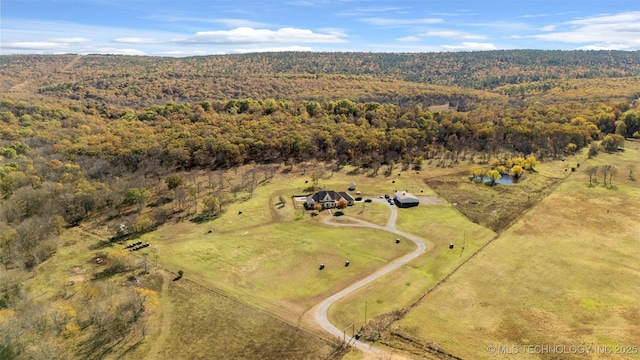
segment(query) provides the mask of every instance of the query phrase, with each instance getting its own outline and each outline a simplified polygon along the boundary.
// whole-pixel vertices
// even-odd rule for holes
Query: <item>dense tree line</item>
[[[0,190],[4,199],[0,211],[0,225],[3,229],[0,247],[0,259],[5,267],[20,265],[27,268],[34,266],[55,252],[55,235],[65,226],[78,224],[95,213],[105,210],[120,213],[123,207],[135,208],[139,214],[153,200],[148,190],[157,188],[161,179],[176,171],[200,168],[212,170],[228,168],[253,162],[294,164],[301,161],[316,160],[334,162],[339,166],[350,164],[375,171],[385,164],[401,164],[406,169],[424,160],[443,166],[479,156],[486,163],[504,153],[514,156],[534,155],[539,159],[561,156],[568,152],[575,152],[608,134],[602,146],[618,146],[621,136],[612,134],[626,126],[625,133],[636,132],[638,112],[623,104],[582,103],[544,104],[537,102],[519,107],[494,107],[478,104],[472,112],[428,111],[419,105],[408,107],[374,102],[358,103],[345,99],[332,102],[240,99],[191,103],[170,103],[138,109],[112,107],[93,103],[37,104],[7,100],[0,102],[0,120],[3,124],[0,143]],[[198,190],[164,181],[180,204],[192,203],[197,206]],[[137,224],[136,229],[149,229],[167,218],[167,214],[159,212]],[[208,199],[210,203],[220,204],[220,199]]]
[[[117,101],[122,104],[135,105],[173,101],[197,101],[209,99],[252,98],[282,98],[292,100],[318,100],[346,98],[359,102],[374,101],[404,105],[412,101],[420,101],[425,106],[449,102],[456,104],[478,96],[468,91],[437,88],[440,96],[424,85],[479,89],[495,89],[500,93],[513,95],[534,92],[548,91],[554,88],[566,90],[573,88],[572,79],[595,79],[632,77],[640,74],[640,52],[604,51],[567,51],[506,50],[502,51],[441,53],[315,53],[291,52],[172,58],[91,55],[85,56],[70,69],[64,70],[73,60],[73,55],[46,56],[28,55],[1,56],[0,90],[8,90],[28,80],[26,87],[46,95],[96,101]],[[404,87],[413,87],[418,98],[414,100]]]

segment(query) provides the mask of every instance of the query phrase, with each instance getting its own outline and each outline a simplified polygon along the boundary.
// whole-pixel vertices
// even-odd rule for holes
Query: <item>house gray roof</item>
[[[400,192],[396,192],[394,198],[398,201],[405,203],[415,203],[419,202],[419,199],[414,195],[405,191],[402,192],[398,191]]]
[[[352,196],[349,193],[345,192],[338,192],[339,195],[343,198],[349,202],[349,201],[353,202],[354,200]]]
[[[312,195],[312,199],[317,203],[327,201],[336,201],[340,199],[340,195],[335,191],[329,190],[330,191],[326,191],[322,190],[324,191],[319,191],[315,193]]]
[[[338,192],[331,190],[323,190],[315,193],[309,196],[307,202],[311,202],[311,200],[315,203],[321,203],[333,201],[338,201],[343,198],[348,202],[353,203],[354,201],[353,197],[349,193],[345,192]]]

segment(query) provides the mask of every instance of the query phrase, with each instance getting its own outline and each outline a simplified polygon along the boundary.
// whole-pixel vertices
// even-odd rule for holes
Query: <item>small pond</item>
[[[515,177],[511,175],[502,175],[501,179],[497,180],[495,184],[500,184],[511,185],[517,183],[520,179]],[[485,176],[481,179],[485,182],[490,182],[491,180],[490,178]]]

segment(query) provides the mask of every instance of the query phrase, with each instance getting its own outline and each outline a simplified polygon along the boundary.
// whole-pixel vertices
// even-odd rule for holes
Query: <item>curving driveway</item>
[[[433,244],[416,236],[397,230],[395,226],[395,222],[397,217],[397,207],[394,205],[389,205],[391,209],[391,214],[386,225],[382,226],[369,223],[365,221],[344,216],[341,218],[347,218],[355,223],[348,224],[335,222],[333,217],[328,217],[323,220],[325,224],[336,226],[364,227],[386,231],[406,238],[415,243],[417,247],[414,251],[399,258],[394,260],[379,270],[363,279],[356,282],[324,300],[314,308],[314,317],[316,322],[324,329],[331,334],[340,338],[344,336],[343,332],[330,323],[327,316],[328,309],[336,302],[366,285],[371,283],[381,277],[390,273],[424,253],[428,248],[432,248]],[[379,357],[381,355],[392,356],[387,352],[349,337],[349,342],[353,342],[355,346],[365,352]],[[381,202],[388,203],[384,199],[374,199],[375,202]]]

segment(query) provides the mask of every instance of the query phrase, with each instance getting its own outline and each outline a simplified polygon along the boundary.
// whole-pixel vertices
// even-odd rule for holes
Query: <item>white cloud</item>
[[[243,53],[264,52],[283,52],[288,51],[305,52],[309,52],[313,50],[309,47],[295,46],[289,46],[287,47],[260,47],[244,49],[240,48],[231,50],[234,53]]]
[[[128,37],[124,37],[122,38],[117,38],[113,39],[114,42],[119,43],[124,43],[143,44],[152,44],[159,43],[160,41],[154,38],[150,38]]]
[[[530,24],[522,22],[502,21],[493,21],[495,22],[479,23],[472,23],[468,24],[468,25],[491,29],[495,31],[505,32],[524,31],[536,30],[536,28]]]
[[[58,42],[34,41],[10,41],[6,42],[2,42],[2,48],[8,49],[27,50],[48,50],[59,49],[66,46],[66,44],[62,44]]]
[[[459,45],[444,45],[440,46],[445,50],[450,51],[478,51],[495,50],[498,48],[494,44],[490,43],[466,42],[464,42]]]
[[[98,47],[89,49],[82,54],[104,54],[125,55],[147,55],[144,51],[136,49],[125,49],[109,47]]]
[[[567,30],[534,35],[529,37],[541,40],[567,43],[582,44],[588,44],[580,48],[583,49],[610,49],[633,50],[640,49],[640,11],[609,15],[603,15],[569,21],[561,25]]]
[[[144,51],[136,49],[125,49],[121,48],[103,47],[98,47],[94,48],[89,48],[85,51],[81,53],[86,54],[105,54],[126,55],[147,55]]]
[[[396,39],[399,41],[406,42],[420,42],[421,40],[421,38],[417,36],[407,36],[405,37],[400,38]]]
[[[567,22],[567,24],[580,25],[608,24],[621,23],[631,23],[640,21],[640,11],[633,11],[611,15],[603,15],[580,19],[578,19]]]
[[[433,24],[442,23],[445,21],[440,18],[432,18],[410,19],[398,19],[386,18],[374,17],[372,18],[364,18],[359,20],[366,23],[379,26],[401,26],[416,25]]]
[[[549,26],[545,26],[540,29],[543,31],[553,31],[558,27],[555,25],[547,25]]]
[[[315,33],[309,29],[282,28],[277,30],[261,29],[257,29],[246,27],[241,27],[230,30],[204,31],[196,33],[195,35],[184,39],[178,40],[175,42],[186,44],[251,44],[274,43],[291,43],[295,42],[310,43],[346,43],[345,36],[343,33],[336,31],[325,33]]]
[[[601,43],[584,46],[577,49],[581,50],[636,50],[640,49],[640,40],[636,40],[635,43]]]
[[[392,6],[381,7],[366,7],[352,8],[339,12],[338,12],[333,15],[340,16],[356,17],[365,16],[369,16],[375,13],[388,13],[392,12],[397,13],[403,12],[403,8]]]
[[[418,35],[423,36],[438,37],[454,39],[477,40],[483,40],[487,38],[486,36],[469,33],[461,31],[453,30],[441,30],[437,31],[429,31],[425,33]]]
[[[170,51],[160,52],[155,55],[165,56],[169,56],[180,57],[190,56],[207,55],[215,54],[219,55],[224,53],[222,52],[217,53],[213,53],[210,51],[199,50],[189,51],[176,50],[172,50]]]
[[[221,24],[230,27],[269,27],[270,25],[266,23],[243,19],[233,18],[214,18],[194,17],[174,15],[153,15],[146,18],[153,20],[167,22],[207,23]]]
[[[74,37],[72,38],[56,38],[50,39],[51,42],[64,43],[82,43],[91,42],[91,39],[80,37]]]

